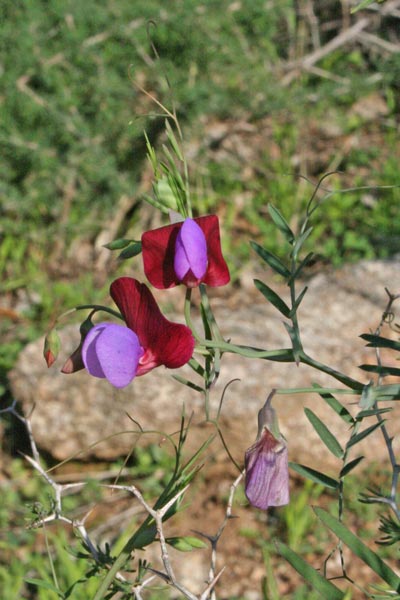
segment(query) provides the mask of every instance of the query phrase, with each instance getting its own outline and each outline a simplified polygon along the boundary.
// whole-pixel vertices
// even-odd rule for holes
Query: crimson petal
[[[180,222],[143,233],[142,238],[142,249],[145,274],[152,285],[159,289],[166,289],[182,283],[175,272],[174,265],[176,240],[179,232],[182,227],[182,222]],[[201,281],[212,287],[222,286],[228,283],[230,279],[228,267],[222,255],[218,217],[214,215],[207,215],[193,220],[200,228],[205,236],[207,247],[207,259],[208,263],[206,271]]]
[[[120,277],[111,284],[110,291],[111,296],[121,312],[127,326],[137,334],[141,345],[144,349],[145,353],[140,362],[137,375],[143,374],[152,368],[162,364],[169,368],[177,368],[187,363],[193,354],[194,346],[194,340],[191,330],[184,325],[172,323],[163,316],[152,294],[145,284],[143,284],[132,278],[126,277]]]

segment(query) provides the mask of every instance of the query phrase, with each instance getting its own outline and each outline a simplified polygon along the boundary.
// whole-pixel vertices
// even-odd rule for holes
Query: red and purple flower
[[[80,352],[83,363],[90,374],[96,377],[105,378],[115,387],[120,388],[127,386],[135,376],[141,376],[161,364],[171,369],[181,367],[190,360],[194,349],[194,337],[187,326],[170,322],[161,313],[153,296],[147,286],[130,277],[120,277],[112,283],[110,289],[111,296],[121,312],[126,325],[105,322],[97,324],[87,332],[82,343]]]
[[[188,287],[197,287],[201,282],[213,287],[221,286],[229,283],[230,277],[227,265],[222,255],[218,217],[214,214],[193,219],[189,218],[183,221],[143,233],[142,238],[142,249],[145,274],[152,285],[159,289],[165,289],[173,287],[182,283]]]
[[[245,491],[247,498],[252,506],[265,510],[272,506],[280,506],[288,504],[289,497],[288,453],[285,439],[279,432],[275,411],[271,406],[271,401],[273,393],[268,398],[264,406],[259,413],[259,428],[257,440],[245,453]]]

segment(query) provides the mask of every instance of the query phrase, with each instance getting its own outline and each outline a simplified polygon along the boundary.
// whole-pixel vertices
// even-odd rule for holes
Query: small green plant
[[[230,524],[241,481],[248,503],[257,509],[286,506],[290,502],[289,469],[308,482],[282,513],[282,525],[276,528],[275,550],[306,582],[294,595],[297,600],[318,596],[335,600],[349,600],[357,587],[371,598],[400,597],[400,578],[389,559],[400,538],[400,512],[397,496],[399,470],[393,440],[387,427],[392,403],[400,399],[399,369],[381,358],[382,347],[397,357],[400,342],[384,335],[385,326],[398,335],[400,328],[394,324],[394,307],[400,295],[387,289],[388,301],[376,330],[361,336],[376,351],[376,363],[359,366],[370,382],[347,375],[311,355],[305,347],[299,310],[307,293],[306,272],[322,247],[334,254],[326,235],[333,235],[342,255],[369,256],[372,241],[362,228],[354,235],[353,226],[365,215],[357,199],[360,191],[384,191],[384,187],[327,188],[329,174],[322,176],[309,195],[295,192],[298,174],[274,185],[282,205],[268,202],[258,179],[254,188],[258,205],[226,210],[230,220],[241,211],[259,227],[248,251],[275,275],[267,281],[254,279],[255,287],[279,315],[288,335],[285,347],[257,348],[225,337],[213,311],[209,290],[230,283],[230,272],[224,254],[218,215],[198,215],[198,206],[213,206],[208,197],[196,206],[191,189],[191,172],[184,150],[183,134],[175,102],[169,110],[162,99],[178,88],[181,111],[193,116],[205,100],[202,90],[206,80],[212,80],[216,39],[222,44],[217,63],[228,79],[215,96],[219,118],[227,118],[223,102],[236,91],[241,107],[261,117],[263,103],[274,93],[264,82],[261,95],[247,93],[261,71],[232,66],[222,50],[233,34],[225,29],[226,18],[235,32],[235,45],[253,66],[260,55],[252,55],[258,41],[262,51],[281,58],[275,40],[283,23],[293,33],[294,10],[290,2],[274,6],[273,19],[266,20],[264,3],[232,4],[221,21],[213,4],[203,6],[209,20],[192,29],[187,26],[193,15],[193,3],[176,6],[177,29],[171,28],[171,14],[160,11],[160,25],[147,43],[172,71],[168,84],[152,70],[160,96],[137,87],[156,114],[144,141],[153,175],[153,190],[143,198],[172,222],[137,235],[124,235],[106,245],[124,259],[143,260],[143,271],[150,284],[162,291],[180,285],[184,290],[183,324],[164,317],[148,285],[132,277],[120,276],[111,283],[110,295],[117,308],[80,298],[65,282],[58,287],[61,306],[73,299],[74,307],[61,316],[82,315],[79,345],[63,365],[64,374],[86,368],[86,375],[104,380],[117,389],[124,388],[161,366],[171,370],[186,366],[186,372],[172,376],[201,398],[203,419],[211,435],[193,451],[186,451],[192,423],[183,409],[180,422],[172,432],[146,431],[134,420],[136,439],[156,435],[171,449],[168,454],[155,445],[146,450],[136,448],[134,465],[127,459],[113,481],[61,483],[44,462],[34,438],[29,418],[22,415],[13,401],[0,411],[25,426],[30,450],[23,457],[35,473],[21,492],[29,501],[29,525],[37,534],[40,554],[29,551],[20,564],[13,561],[9,570],[0,567],[0,581],[6,594],[29,594],[42,600],[89,597],[93,600],[157,598],[170,591],[190,600],[210,600],[226,593],[224,574],[217,561],[221,538]],[[100,67],[90,47],[120,36],[126,41],[128,33],[109,23],[104,6],[92,17],[89,3],[60,23],[61,3],[50,9],[17,5],[8,11],[11,22],[33,9],[39,38],[52,30],[52,47],[39,45],[39,59],[28,36],[22,37],[29,75],[20,75],[18,89],[25,95],[6,104],[8,110],[26,118],[43,136],[33,157],[31,144],[20,143],[20,131],[11,135],[19,155],[5,154],[11,176],[6,185],[10,197],[24,190],[19,217],[25,225],[28,215],[34,223],[47,222],[57,242],[64,219],[83,235],[95,235],[101,231],[88,202],[94,189],[101,212],[108,213],[110,198],[128,193],[127,152],[138,139],[127,136],[120,145],[113,101],[99,125],[98,114],[104,105],[105,71],[120,57],[119,45],[110,44]],[[227,352],[244,359],[303,364],[330,377],[336,387],[313,386],[305,388],[268,390],[267,400],[260,400],[257,437],[239,462],[225,440],[221,417],[225,409],[224,396],[212,398]],[[210,533],[206,524],[191,532],[169,532],[192,489],[192,484],[217,439],[235,471],[220,522]],[[316,464],[288,463],[288,440],[281,434],[274,402],[285,394],[307,393],[335,417],[344,439],[339,439],[316,410],[304,409],[309,425],[338,468]],[[373,435],[381,435],[388,455],[389,473],[381,486],[363,486],[359,500],[378,509],[373,526],[379,547],[372,548],[346,523],[348,484],[363,459],[359,444]],[[124,531],[109,541],[96,541],[88,519],[91,509],[75,514],[89,503],[101,503],[105,491],[123,493],[139,510]],[[0,267],[18,282],[31,240],[17,246],[11,242],[16,228],[14,203],[7,206]],[[30,305],[30,317],[37,322],[51,311],[51,325],[45,340],[44,357],[50,367],[62,350],[57,331],[62,319],[48,297]],[[208,573],[198,592],[190,577],[186,583],[175,566],[175,552],[207,551]],[[275,180],[281,180],[286,160],[300,142],[297,129],[279,122],[272,132],[286,154],[276,164]],[[65,162],[65,179],[47,181],[45,174],[52,171],[57,152],[49,151],[49,135],[52,144],[60,137],[62,157],[70,145],[78,144],[80,161]],[[55,60],[68,65],[76,59],[96,68],[96,82],[90,69],[74,90],[65,85],[64,70],[53,69]],[[279,582],[273,571],[271,539],[263,546],[266,577],[261,588],[264,598],[279,599]],[[328,74],[349,63],[358,75],[364,70],[362,55],[355,51],[348,58],[337,52],[324,60],[323,67]],[[361,583],[350,577],[344,546],[366,565],[368,575]],[[98,109],[88,125],[74,105],[87,106],[85,93],[96,97]],[[66,536],[52,534],[59,525],[65,525],[79,539],[70,551]],[[398,214],[389,201],[380,205],[383,227]],[[190,86],[173,67],[177,55],[192,75]],[[6,557],[19,543],[12,531],[0,549]],[[373,151],[348,158],[359,166],[379,156]],[[29,208],[31,183],[44,189],[41,199]],[[63,205],[54,207],[47,201],[61,186]],[[14,524],[7,511],[1,511],[0,518],[11,529]],[[100,25],[111,28],[104,39],[93,27]],[[59,45],[64,35],[72,42],[64,54]],[[324,535],[307,536],[316,521]],[[287,285],[283,295],[273,285],[278,278]],[[60,255],[67,251],[70,231],[65,233]],[[148,49],[137,40],[142,55],[152,62]],[[73,205],[78,188],[86,204]],[[155,139],[164,131],[164,143],[158,152]],[[34,255],[26,265],[32,275],[36,268]],[[7,23],[5,39],[16,36]],[[397,191],[396,182],[387,185],[389,193]],[[65,91],[61,98],[53,93],[58,86]],[[349,131],[359,125],[357,119],[348,123]],[[38,253],[46,255],[47,238]],[[16,500],[15,490],[9,490],[9,501]],[[255,537],[250,527],[241,534]],[[151,1],[142,14],[155,7]],[[93,282],[89,267],[88,288]],[[247,187],[239,180],[238,191]],[[305,504],[316,503],[311,512]],[[12,280],[7,291],[15,289]]]

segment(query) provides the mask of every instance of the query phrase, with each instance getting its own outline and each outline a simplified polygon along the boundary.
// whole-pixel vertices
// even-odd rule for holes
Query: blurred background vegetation
[[[223,223],[225,252],[236,283],[251,259],[248,241],[253,238],[279,253],[280,241],[267,218],[266,203],[272,201],[295,226],[320,176],[333,170],[337,173],[324,181],[325,188],[337,191],[326,200],[316,219],[313,246],[323,264],[340,265],[343,261],[392,256],[400,251],[399,188],[399,158],[400,87],[399,2],[391,0],[351,15],[352,0],[88,0],[0,0],[1,79],[0,172],[0,394],[7,398],[7,373],[25,343],[43,334],[53,317],[75,304],[103,298],[110,278],[125,268],[109,258],[102,245],[117,237],[140,238],[142,230],[162,223],[159,216],[141,200],[151,189],[151,171],[145,157],[144,130],[157,149],[164,141],[164,118],[144,90],[171,109],[174,101],[184,134],[196,212],[218,212]],[[23,575],[21,568],[17,578],[3,576],[10,586]],[[371,187],[339,194],[343,188]]]
[[[197,212],[217,211],[223,219],[225,249],[233,274],[238,280],[249,256],[248,238],[266,241],[279,253],[279,241],[266,216],[266,203],[271,200],[295,224],[319,177],[330,170],[340,172],[324,182],[329,189],[398,184],[399,148],[398,144],[400,60],[398,38],[399,12],[394,1],[351,14],[351,0],[240,0],[183,0],[134,2],[127,0],[17,0],[2,2],[1,55],[2,86],[1,165],[0,278],[1,334],[5,336],[0,358],[3,379],[22,343],[42,333],[53,316],[69,306],[101,294],[111,269],[101,245],[120,235],[139,239],[142,229],[157,223],[158,215],[144,207],[141,196],[151,188],[151,172],[145,158],[144,129],[156,146],[163,141],[164,120],[157,106],[141,91],[141,87],[169,107],[175,102],[185,139]],[[399,189],[369,189],[331,196],[318,216],[313,248],[329,263],[391,255],[400,250]]]

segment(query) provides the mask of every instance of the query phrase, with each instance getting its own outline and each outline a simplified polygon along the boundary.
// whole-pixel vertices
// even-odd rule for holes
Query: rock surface
[[[144,429],[172,432],[177,430],[183,405],[187,414],[194,413],[195,430],[202,436],[204,415],[201,395],[174,380],[171,371],[160,368],[136,380],[124,390],[115,390],[106,381],[90,377],[84,371],[67,376],[60,373],[57,365],[48,370],[42,358],[43,339],[28,345],[22,352],[10,378],[13,394],[27,412],[35,405],[32,421],[33,432],[39,447],[61,460],[80,453],[85,458],[111,459],[128,453],[135,442],[138,428],[133,419]],[[393,292],[400,292],[400,264],[398,260],[365,262],[315,276],[307,283],[309,288],[301,307],[300,322],[304,346],[309,355],[367,383],[368,377],[356,367],[363,362],[375,360],[373,351],[366,348],[359,335],[376,328],[387,300],[384,288],[388,287]],[[224,388],[231,379],[240,379],[229,386],[224,397],[222,427],[235,456],[241,462],[243,451],[253,442],[256,432],[257,412],[272,388],[309,386],[313,382],[336,388],[340,385],[330,377],[305,366],[246,359],[232,354],[224,354],[222,362],[221,376],[211,395],[211,407],[215,414]],[[234,342],[270,349],[289,347],[288,337],[280,316],[275,309],[266,303],[258,292],[249,289],[222,296],[211,291],[211,302],[224,336]],[[316,394],[301,395],[290,394],[275,397],[275,407],[278,411],[282,430],[288,440],[291,459],[312,464],[316,451],[324,451],[304,414],[303,409],[306,404],[326,421],[335,433],[339,434],[341,422]],[[75,325],[61,331],[63,359],[76,346],[79,336]],[[368,442],[368,453],[374,460],[386,455],[380,434],[376,433]],[[283,293],[288,292],[265,272],[257,275]],[[189,367],[184,367],[178,374],[193,378]],[[346,405],[356,400],[341,396]]]

